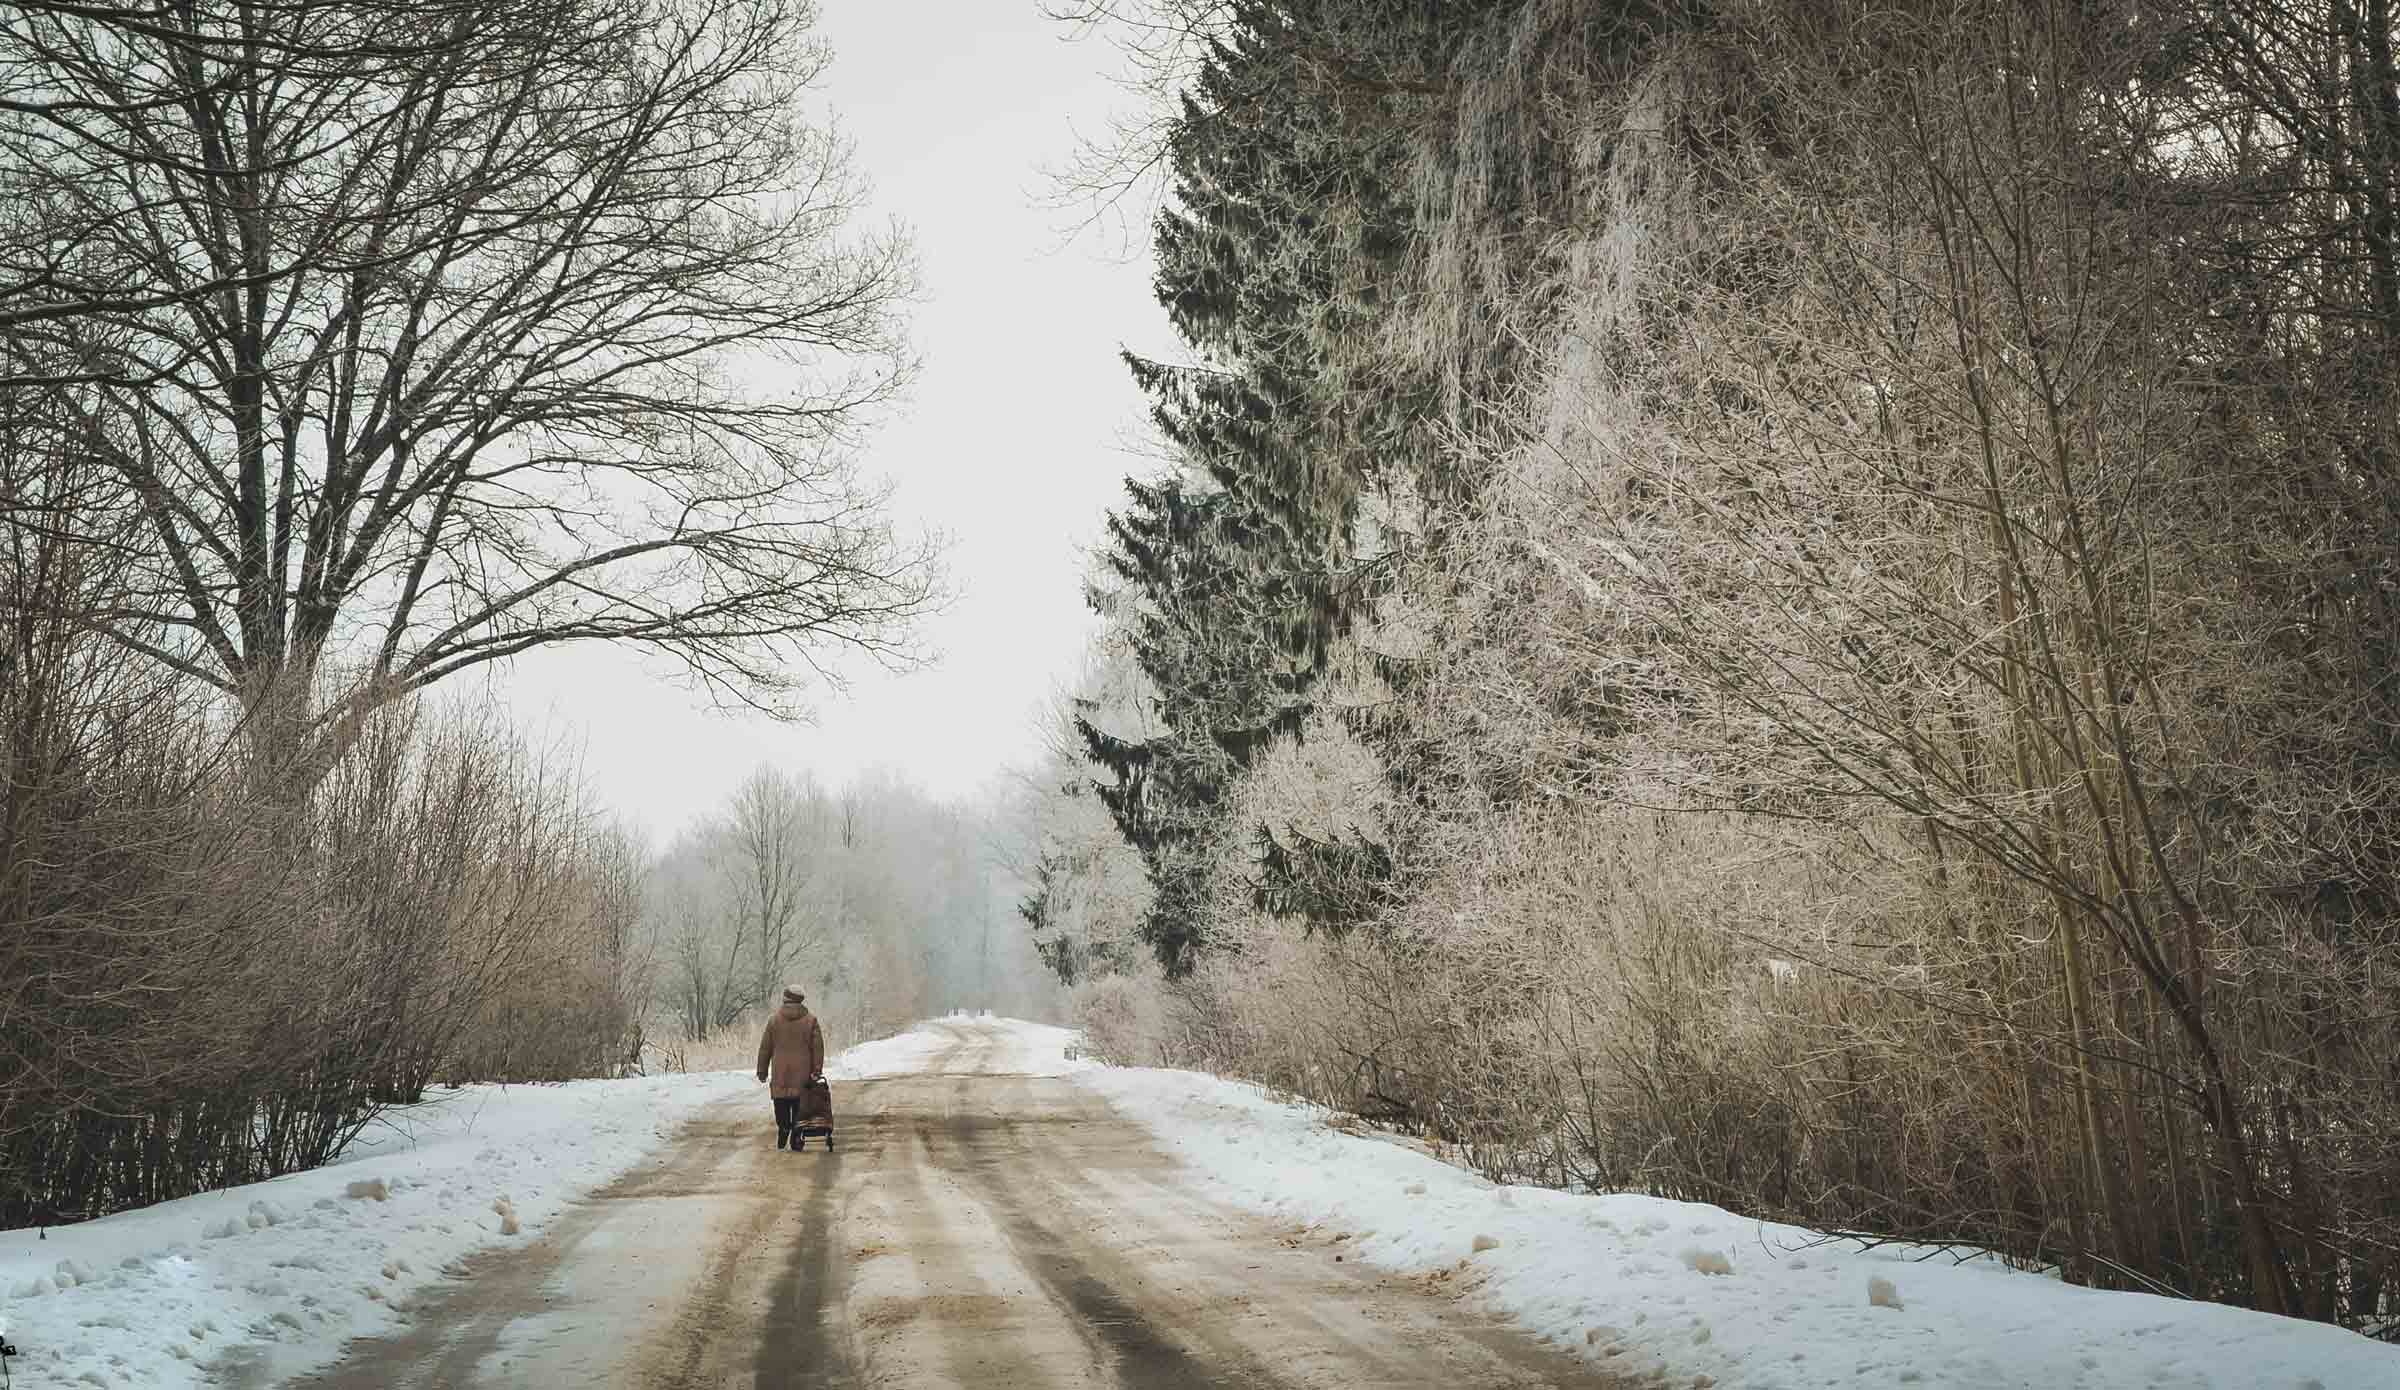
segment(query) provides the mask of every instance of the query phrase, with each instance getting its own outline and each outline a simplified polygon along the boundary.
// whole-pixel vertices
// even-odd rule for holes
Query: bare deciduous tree
[[[67,176],[55,139],[0,139],[0,162],[81,256],[104,227],[109,261],[173,296],[42,323],[43,358],[117,382],[78,402],[86,446],[107,459],[148,517],[143,594],[109,628],[132,649],[251,701],[300,701],[328,665],[355,683],[346,714],[476,665],[563,641],[616,640],[666,654],[714,694],[783,713],[830,645],[900,657],[903,625],[931,596],[928,551],[896,542],[848,456],[857,429],[902,382],[907,361],[892,313],[911,281],[898,235],[852,235],[860,195],[839,139],[803,120],[800,96],[825,62],[804,6],[773,0],[550,0],[489,28],[472,9],[377,21],[432,26],[443,40],[369,61],[275,66],[272,80],[216,81],[217,68],[275,65],[356,18],[335,3],[210,12],[211,50],[61,16],[29,16],[52,88],[92,107],[104,133]]]
[[[224,99],[256,100],[283,81],[334,76],[380,88],[380,109],[367,121],[332,124],[317,131],[309,152],[322,157],[404,118],[427,92],[410,79],[418,64],[461,45],[506,44],[543,19],[542,11],[478,0],[355,0],[335,7],[316,0],[240,5],[247,22],[219,3],[160,4],[29,0],[0,15],[0,122],[7,144],[27,159],[2,165],[15,217],[0,232],[0,330],[32,330],[54,321],[162,308],[268,282],[307,264],[296,257],[265,268],[223,267],[174,284],[156,280],[114,219],[83,216],[60,188],[105,175],[129,154],[128,127],[155,119],[192,87]],[[85,90],[58,81],[58,65],[95,42],[128,59],[114,93]],[[0,359],[0,383],[117,379],[111,366],[95,361],[41,364]],[[234,147],[214,151],[215,170],[271,176],[293,168],[285,151]],[[354,267],[406,257],[415,247],[379,247]],[[181,172],[197,176],[202,163],[194,159]]]
[[[774,769],[761,766],[735,790],[724,822],[717,831],[734,932],[745,941],[753,969],[745,991],[744,1010],[768,1006],[805,965],[820,956],[831,934],[830,914],[823,903],[827,805],[822,792]]]

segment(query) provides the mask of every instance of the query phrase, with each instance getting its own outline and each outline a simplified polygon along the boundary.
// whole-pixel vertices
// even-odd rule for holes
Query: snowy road
[[[948,1021],[919,1072],[840,1085],[840,1150],[776,1153],[763,1099],[712,1107],[654,1162],[584,1200],[530,1244],[478,1257],[395,1336],[356,1343],[339,1364],[285,1384],[345,1390],[489,1385],[1126,1387],[1153,1390],[1192,1386],[1616,1386],[1609,1380],[1406,1278],[1382,1276],[1193,1193],[1143,1130],[1115,1115],[1096,1094],[1061,1077],[1022,1074],[1010,1033],[996,1025]],[[272,1383],[234,1370],[232,1385]]]

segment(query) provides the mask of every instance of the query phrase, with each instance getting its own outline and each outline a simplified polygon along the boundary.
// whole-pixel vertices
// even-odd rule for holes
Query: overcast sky
[[[1032,711],[1075,662],[1091,623],[1078,598],[1083,559],[1130,466],[1122,441],[1140,422],[1143,404],[1114,357],[1120,342],[1157,353],[1171,340],[1150,292],[1148,256],[1126,261],[1124,240],[1089,235],[1061,244],[1062,214],[1044,205],[1043,170],[1072,154],[1077,131],[1099,132],[1125,96],[1107,80],[1115,55],[1100,41],[1073,42],[1027,0],[824,0],[821,24],[836,51],[823,93],[856,143],[858,165],[873,182],[875,215],[897,215],[912,227],[928,295],[911,317],[925,369],[910,401],[870,447],[869,466],[896,483],[898,519],[948,533],[957,602],[925,630],[939,664],[902,678],[862,673],[847,697],[824,697],[813,729],[715,713],[629,655],[586,646],[525,659],[499,679],[527,723],[582,744],[586,777],[605,803],[663,839],[715,804],[762,761],[836,782],[885,764],[937,795],[966,795],[1033,752]]]

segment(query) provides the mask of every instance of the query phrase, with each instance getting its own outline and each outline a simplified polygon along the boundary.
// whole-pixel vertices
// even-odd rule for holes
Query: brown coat
[[[756,1074],[759,1080],[769,1082],[772,1098],[796,1098],[803,1095],[808,1081],[824,1072],[824,1041],[819,1023],[803,1004],[786,1003],[768,1021],[759,1047]]]

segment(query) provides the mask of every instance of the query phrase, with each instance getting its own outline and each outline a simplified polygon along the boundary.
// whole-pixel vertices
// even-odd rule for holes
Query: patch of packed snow
[[[999,1026],[978,1035],[987,1050],[957,1059],[944,1069],[975,1074],[997,1074],[1026,1076],[1061,1076],[1097,1068],[1102,1064],[1085,1058],[1068,1058],[1077,1038],[1074,1030],[1015,1019],[997,1019],[988,1012],[973,1016],[958,1014],[919,1027],[938,1027],[942,1022],[971,1021]]]
[[[825,1068],[831,1081],[858,1080],[924,1071],[937,1063],[946,1074],[1056,1076],[1100,1066],[1090,1060],[1069,1060],[1066,1054],[1076,1038],[1073,1030],[1014,1019],[997,1019],[989,1013],[969,1014],[961,1012],[926,1021],[907,1032],[854,1046]],[[943,1025],[960,1023],[979,1024],[971,1034]]]
[[[951,1045],[951,1040],[939,1034],[916,1030],[857,1044],[841,1052],[827,1062],[825,1072],[829,1081],[853,1081],[921,1071]]]
[[[1448,1282],[1547,1341],[1646,1383],[1752,1390],[1914,1385],[1959,1389],[2324,1390],[2400,1386],[2400,1349],[2331,1326],[2152,1295],[2088,1290],[1989,1261],[1916,1260],[1908,1250],[1817,1244],[1809,1231],[1742,1218],[1716,1207],[1627,1194],[1583,1195],[1493,1184],[1399,1142],[1328,1128],[1319,1112],[1270,1100],[1248,1085],[1186,1071],[1098,1068],[1076,1074],[1183,1160],[1200,1191],[1267,1217],[1348,1236],[1346,1256],[1400,1274],[1452,1273]]]

